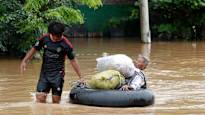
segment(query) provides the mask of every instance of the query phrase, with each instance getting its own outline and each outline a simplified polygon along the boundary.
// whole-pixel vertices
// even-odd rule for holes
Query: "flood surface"
[[[0,114],[3,115],[11,114],[20,115],[73,115],[113,115],[117,114],[126,115],[134,115],[138,114],[143,115],[171,115],[194,114],[201,115],[205,114],[205,49],[205,42],[154,42],[151,44],[143,44],[135,40],[119,39],[95,39],[79,39],[71,40],[75,50],[77,58],[81,67],[82,72],[88,81],[93,74],[97,73],[96,66],[96,58],[100,57],[103,55],[119,54],[119,53],[127,55],[134,59],[140,54],[142,54],[149,58],[150,63],[145,72],[147,76],[149,89],[152,89],[155,94],[155,104],[151,106],[145,107],[118,108],[106,107],[96,107],[74,104],[70,104],[68,96],[70,90],[73,82],[77,80],[77,76],[69,64],[69,60],[66,60],[66,71],[64,87],[62,96],[62,100],[60,104],[51,104],[51,94],[48,95],[47,104],[43,104],[35,103],[35,92],[36,86],[39,76],[42,60],[34,60],[30,62],[24,75],[20,75],[19,71],[20,59],[0,59]]]

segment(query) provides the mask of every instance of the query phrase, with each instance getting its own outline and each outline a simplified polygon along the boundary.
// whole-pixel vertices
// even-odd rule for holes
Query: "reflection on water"
[[[48,96],[48,104],[39,104],[35,103],[35,90],[41,65],[41,61],[32,61],[27,69],[26,73],[22,77],[19,73],[19,68],[20,60],[14,59],[0,59],[0,114],[16,114],[23,115],[21,114],[42,115],[52,115],[67,114],[72,115],[79,114],[94,115],[96,114],[103,115],[107,114],[112,115],[116,114],[129,115],[134,115],[138,114],[145,115],[164,115],[187,114],[205,114],[205,83],[205,56],[204,43],[174,42],[175,43],[167,42],[158,42],[150,44],[142,44],[133,40],[117,39],[108,40],[98,39],[76,39],[72,40],[76,53],[78,59],[82,70],[88,80],[91,75],[97,72],[95,67],[96,63],[95,59],[100,56],[121,53],[126,54],[134,59],[141,53],[150,59],[150,64],[145,72],[148,76],[148,82],[149,88],[153,90],[156,96],[155,103],[153,106],[145,107],[141,108],[137,107],[131,108],[114,108],[94,107],[67,103],[69,100],[68,95],[72,82],[76,80],[77,77],[70,66],[68,61],[66,61],[66,74],[65,78],[64,91],[62,96],[62,100],[60,104],[51,104],[51,95]]]
[[[141,54],[147,58],[149,60],[150,60],[151,48],[151,44],[145,44],[141,45]]]

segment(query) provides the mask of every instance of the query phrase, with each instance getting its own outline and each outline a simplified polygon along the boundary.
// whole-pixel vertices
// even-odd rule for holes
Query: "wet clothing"
[[[45,35],[39,38],[35,45],[33,46],[35,49],[39,51],[39,50],[43,49],[43,61],[40,76],[37,87],[37,92],[44,92],[49,93],[50,89],[52,89],[52,94],[60,96],[61,95],[64,81],[64,69],[65,65],[64,64],[66,55],[71,60],[75,58],[75,56],[73,52],[73,48],[71,44],[66,37],[63,36],[61,40],[56,42],[53,42],[48,34]]]
[[[134,75],[133,75],[129,77],[125,77],[125,84],[123,85],[127,85],[132,87],[132,90],[141,89],[139,88],[146,89],[147,88],[146,79],[144,73],[140,70],[136,68],[135,67],[135,71]]]
[[[54,95],[61,96],[63,87],[64,79],[64,75],[61,73],[56,72],[56,74],[54,74],[54,72],[50,74],[47,72],[41,72],[41,73],[37,86],[37,92],[42,92],[49,93],[51,88],[52,90],[52,95]]]

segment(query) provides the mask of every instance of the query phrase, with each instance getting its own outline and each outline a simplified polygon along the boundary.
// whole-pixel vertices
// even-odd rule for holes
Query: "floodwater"
[[[118,108],[104,107],[95,107],[68,103],[69,98],[68,97],[69,91],[73,82],[78,78],[69,64],[69,60],[66,60],[66,72],[64,88],[61,104],[51,104],[51,95],[48,96],[48,104],[41,104],[35,103],[35,91],[36,85],[39,75],[41,65],[41,61],[37,60],[33,60],[28,66],[27,70],[24,75],[19,75],[19,68],[20,60],[16,59],[0,59],[0,114],[3,115],[11,114],[20,115],[97,115],[114,115],[118,114],[125,115],[134,115],[138,114],[143,115],[171,115],[194,114],[201,115],[205,114],[205,47],[204,42],[154,42],[151,44],[144,44],[140,43],[135,40],[117,39],[76,39],[72,40],[81,69],[87,80],[89,80],[90,76],[96,73],[96,63],[95,59],[103,55],[108,55],[120,53],[126,54],[134,59],[140,54],[147,56],[150,60],[150,64],[144,73],[147,75],[149,88],[152,89],[155,94],[155,104],[151,106],[145,107]]]

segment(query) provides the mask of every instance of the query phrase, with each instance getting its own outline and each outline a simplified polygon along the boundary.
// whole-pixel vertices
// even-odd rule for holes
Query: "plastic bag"
[[[91,77],[91,80],[89,82],[89,86],[90,88],[99,89],[104,89],[109,90],[114,89],[120,85],[122,85],[125,81],[125,80],[124,76],[120,74],[120,72],[113,70],[106,70],[108,71],[104,71],[97,74]]]
[[[118,71],[126,77],[132,76],[134,74],[135,68],[133,61],[131,58],[123,54],[115,54],[117,55],[112,55],[104,57],[101,57],[96,59],[97,61],[97,67],[98,71],[99,71],[102,72],[100,71],[110,70],[110,69]]]

